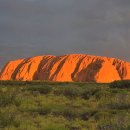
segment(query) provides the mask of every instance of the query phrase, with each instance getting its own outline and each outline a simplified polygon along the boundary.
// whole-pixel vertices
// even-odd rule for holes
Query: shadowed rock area
[[[39,80],[54,81],[58,81],[65,82],[63,81],[82,82],[99,82],[104,83],[111,82],[115,80],[121,80],[130,79],[130,63],[113,58],[104,57],[98,56],[94,56],[82,54],[68,54],[70,55],[57,56],[49,55],[32,57],[8,62],[3,69],[0,74],[0,80],[24,80],[22,81],[31,80]]]

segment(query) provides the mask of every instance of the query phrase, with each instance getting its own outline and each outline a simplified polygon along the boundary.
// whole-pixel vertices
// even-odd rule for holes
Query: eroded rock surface
[[[0,74],[0,80],[37,80],[58,81],[62,81],[62,82],[66,81],[87,82],[111,82],[115,80],[128,79],[130,79],[130,63],[122,61],[118,59],[98,56],[94,56],[82,54],[69,54],[71,55],[58,56],[48,55],[42,56],[38,56],[30,58],[22,59],[8,62],[3,69]]]

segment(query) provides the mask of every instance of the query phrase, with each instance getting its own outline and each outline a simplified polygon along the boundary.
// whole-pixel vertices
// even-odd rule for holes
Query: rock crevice
[[[69,54],[71,55],[57,56],[49,55],[32,57],[30,58],[22,59],[8,62],[3,69],[0,74],[0,80],[24,80],[22,81],[31,80],[39,80],[54,81],[58,81],[65,82],[63,81],[78,82],[99,82],[104,83],[111,82],[115,80],[122,80],[130,79],[130,63],[118,59],[105,57],[98,56],[94,56],[82,54]]]

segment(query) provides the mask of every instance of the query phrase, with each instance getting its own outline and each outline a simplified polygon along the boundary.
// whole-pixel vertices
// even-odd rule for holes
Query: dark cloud
[[[36,55],[50,54],[59,55],[67,53],[81,53],[115,57],[129,61],[130,53],[129,51],[130,47],[129,43],[130,39],[129,35],[130,33],[130,0],[74,0],[0,0],[0,66],[3,66],[7,60],[33,56]]]

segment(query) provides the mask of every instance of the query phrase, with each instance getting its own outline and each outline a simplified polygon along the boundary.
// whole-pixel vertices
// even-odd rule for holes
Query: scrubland
[[[85,83],[75,83],[63,82],[65,83],[55,82],[33,81],[32,82],[26,81],[27,82],[15,81],[0,81],[0,130],[130,130],[130,96],[129,81],[123,82],[116,82],[109,84]]]

